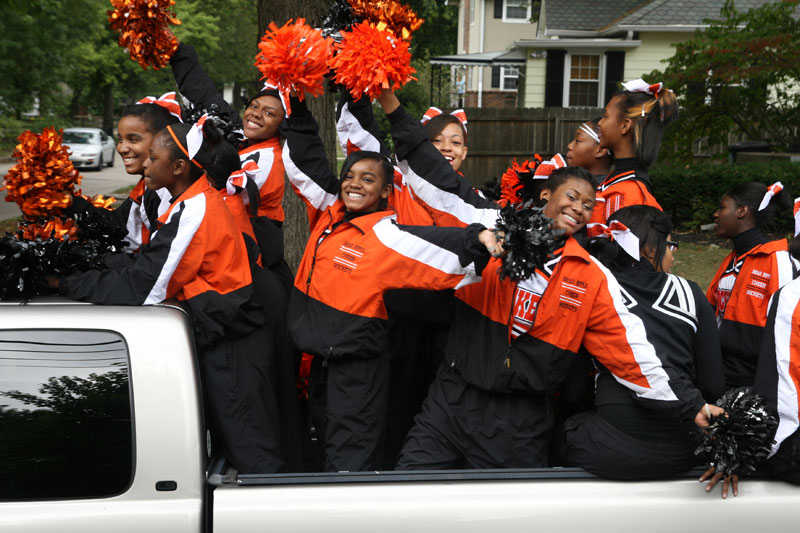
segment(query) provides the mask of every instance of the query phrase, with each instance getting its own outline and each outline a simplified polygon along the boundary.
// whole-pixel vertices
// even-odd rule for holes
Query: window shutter
[[[504,0],[494,0],[494,18],[498,18],[502,19],[503,17],[503,8]]]
[[[547,50],[546,64],[545,87],[545,107],[563,107],[563,88],[564,66],[566,51],[562,50]]]
[[[605,53],[606,57],[606,72],[605,95],[605,102],[603,102],[603,107],[614,95],[618,91],[617,84],[623,81],[624,71],[625,55],[625,51],[609,51]]]
[[[500,88],[501,67],[497,66],[493,66],[491,72],[491,88]]]

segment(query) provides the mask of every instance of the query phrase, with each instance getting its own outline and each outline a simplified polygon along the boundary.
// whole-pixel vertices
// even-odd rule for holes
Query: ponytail
[[[676,119],[678,115],[677,99],[672,91],[665,88],[660,88],[653,94],[642,91],[631,91],[623,89],[614,96],[620,97],[617,104],[625,117],[631,119],[633,126],[632,130],[635,158],[638,166],[648,168],[656,161],[666,126]]]

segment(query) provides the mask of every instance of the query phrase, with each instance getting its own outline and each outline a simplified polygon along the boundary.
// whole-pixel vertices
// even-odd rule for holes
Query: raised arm
[[[431,212],[437,214],[433,219],[451,222],[447,225],[458,225],[463,226],[474,223],[478,223],[490,228],[495,226],[499,208],[496,204],[480,196],[462,176],[458,174],[431,143],[423,126],[415,119],[407,115],[394,94],[389,91],[384,91],[378,100],[390,121],[400,171],[418,199],[422,201]]]
[[[337,106],[337,122],[336,126],[338,139],[344,154],[348,155],[355,150],[363,150],[377,152],[388,156],[390,151],[381,138],[380,129],[374,115],[370,99],[366,95],[354,101],[349,91],[343,91]]]
[[[196,105],[209,109],[215,104],[231,123],[241,126],[241,120],[239,116],[224,99],[211,79],[201,66],[196,52],[192,46],[184,43],[179,43],[178,48],[170,60],[174,77],[179,89],[180,93]]]
[[[286,174],[293,189],[307,205],[310,226],[313,227],[319,215],[338,200],[338,179],[331,169],[319,132],[319,126],[305,104],[296,98],[291,98],[292,114],[281,123],[281,134],[286,140],[282,153]]]

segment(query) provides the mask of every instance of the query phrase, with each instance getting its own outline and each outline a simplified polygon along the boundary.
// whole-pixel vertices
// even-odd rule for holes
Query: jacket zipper
[[[325,238],[333,232],[333,228],[329,221],[329,226],[324,230],[322,234],[317,241],[312,258],[312,264],[311,264],[306,282],[306,295],[308,295],[310,288],[312,277],[316,263],[317,253],[320,246]],[[331,223],[333,218],[330,215]]]

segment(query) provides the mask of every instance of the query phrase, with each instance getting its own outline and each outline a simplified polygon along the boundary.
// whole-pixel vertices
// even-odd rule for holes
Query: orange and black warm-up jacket
[[[772,445],[771,455],[775,454],[785,440],[798,438],[797,431],[800,426],[800,279],[796,279],[787,284],[772,296],[763,342],[760,352],[754,388],[754,392],[765,398],[769,407],[778,414],[779,423]]]
[[[733,250],[722,262],[706,293],[707,298],[715,310],[719,329],[727,387],[751,386],[754,380],[770,297],[781,287],[796,277],[798,270],[797,263],[789,254],[787,240],[781,239],[756,246],[739,256]],[[727,283],[721,288],[721,281],[727,278]]]
[[[183,303],[192,316],[197,344],[201,347],[213,344],[223,338],[232,338],[249,332],[263,322],[263,311],[252,303],[252,278],[244,239],[218,190],[212,188],[204,175],[173,201],[168,211],[158,218],[159,228],[139,253],[131,256],[131,262],[115,270],[82,272],[63,278],[60,283],[60,290],[73,299],[113,305],[148,305],[175,298]]]
[[[457,300],[445,357],[470,385],[489,391],[551,394],[563,381],[569,368],[582,345],[611,373],[616,381],[632,391],[640,404],[663,413],[667,418],[683,421],[692,420],[704,403],[702,395],[689,378],[666,370],[649,340],[642,320],[627,309],[620,286],[612,274],[596,260],[572,237],[568,237],[563,248],[535,276],[517,283],[499,277],[500,260],[492,259],[483,272],[482,281],[455,291]]]
[[[633,158],[621,158],[614,161],[615,168],[597,188],[595,206],[589,223],[600,223],[605,224],[608,218],[615,212],[624,207],[632,205],[647,205],[663,210],[653,195],[652,188],[646,171],[637,167]]]
[[[289,334],[300,351],[329,358],[371,358],[386,352],[387,313],[384,303],[384,292],[397,288],[450,289],[475,281],[489,257],[484,246],[478,242],[477,235],[483,228],[477,224],[466,228],[439,228],[431,226],[407,226],[398,224],[393,210],[383,210],[358,216],[346,213],[343,202],[338,197],[338,181],[331,171],[319,136],[317,123],[302,104],[296,107],[292,102],[293,113],[282,125],[286,143],[283,154],[289,180],[293,188],[307,205],[311,234],[296,276],[289,307]]]

